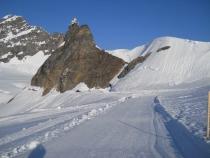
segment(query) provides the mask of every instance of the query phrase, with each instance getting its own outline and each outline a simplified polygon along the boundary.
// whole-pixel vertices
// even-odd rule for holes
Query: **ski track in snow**
[[[168,110],[167,107],[163,108],[165,105],[162,106],[159,97],[155,97],[154,101],[155,105],[155,111],[161,116],[161,120],[162,120],[165,126],[172,137],[176,150],[180,152],[180,154],[184,157],[197,158],[199,157],[206,158],[210,157],[210,141],[205,139],[203,135],[203,138],[199,136],[189,129],[189,125],[185,123],[180,122],[180,120],[172,116],[177,113],[176,111]],[[188,118],[190,117],[194,117],[194,114],[187,113],[184,117]],[[203,119],[203,115],[201,118],[202,122],[206,122],[206,118]],[[204,133],[200,132],[198,133],[202,134]],[[205,130],[204,128],[200,131]]]
[[[161,126],[159,121],[154,122],[154,116],[153,112],[148,109],[152,109],[153,101],[153,97],[149,96],[139,97],[136,93],[135,96],[130,95],[127,97],[123,97],[117,101],[117,105],[111,106],[111,109],[104,114],[96,117],[97,118],[87,122],[77,128],[72,129],[72,132],[69,132],[62,136],[59,136],[59,138],[55,138],[55,142],[65,151],[67,156],[74,157],[106,157],[111,154],[111,157],[116,157],[120,155],[123,157],[167,157],[165,156],[173,157],[177,157],[173,149],[170,149],[171,137],[164,135],[168,133],[163,126],[159,129],[159,135],[156,135],[156,131],[155,126]],[[46,148],[49,154],[46,155],[46,157],[58,157],[63,155],[57,152],[55,148],[56,145],[49,142],[43,144]],[[161,142],[157,151],[156,139],[167,139],[164,141],[158,141]],[[62,145],[64,140],[68,139],[71,142],[67,145]],[[85,125],[85,130],[78,129],[83,127],[84,127]],[[92,129],[96,129],[98,126],[99,131]],[[112,145],[113,149],[110,149],[110,145]],[[98,131],[101,134],[97,135]],[[27,153],[22,156],[27,156]]]
[[[60,113],[58,117],[44,121],[46,122],[37,123],[37,125],[28,128],[24,128],[20,131],[6,136],[2,138],[0,138],[0,146],[4,147],[5,145],[5,148],[1,148],[1,149],[0,153],[2,157],[13,157],[23,153],[31,149],[32,149],[30,144],[34,142],[38,142],[37,144],[43,143],[44,142],[49,141],[54,138],[64,134],[65,132],[78,125],[85,121],[92,119],[98,115],[103,113],[107,110],[111,108],[111,107],[124,101],[130,97],[123,97],[118,101],[107,103],[95,104],[97,105],[91,104],[85,105],[81,107],[75,108],[72,110],[65,109],[64,114]],[[29,119],[26,117],[36,117],[34,116],[29,116],[34,114],[27,114],[26,112],[25,116],[11,116],[4,118],[0,118],[0,122],[5,122],[5,120],[8,125],[8,121],[13,121],[18,122],[18,119],[22,120],[23,119]],[[45,115],[45,113],[44,113],[40,115],[38,116],[40,117]],[[37,138],[36,133],[40,133],[39,134]],[[33,109],[38,106],[37,105],[32,108]],[[24,141],[18,141],[22,139],[24,139]],[[11,142],[13,142],[14,145],[11,145]],[[2,128],[1,125],[0,128]]]
[[[0,145],[1,151],[0,153],[2,157],[15,157],[22,154],[26,153],[34,148],[39,144],[45,143],[51,141],[56,138],[60,137],[73,128],[78,125],[84,122],[95,118],[100,114],[104,114],[104,112],[112,107],[128,100],[146,96],[154,94],[146,93],[134,94],[122,93],[121,95],[129,95],[126,97],[122,97],[116,101],[108,103],[99,103],[83,105],[81,107],[75,106],[77,107],[68,107],[65,109],[55,109],[48,112],[42,111],[40,111],[37,116],[36,112],[29,111],[22,114],[0,118],[0,122],[3,123],[0,128],[4,128],[4,122],[8,127],[8,124],[14,124],[22,120],[29,120],[28,124],[30,124],[30,120],[34,120],[37,119],[37,124],[27,128],[22,128],[20,131],[7,135],[0,139]],[[162,157],[162,154],[166,155],[166,150],[165,152],[159,144],[160,151],[157,150],[156,143],[158,137],[164,139],[170,139],[170,137],[162,137],[162,129],[160,136],[156,135],[157,134],[155,126],[155,117],[151,104],[153,104],[152,99],[147,101],[148,107],[150,111],[149,131],[146,132],[149,137],[147,144],[148,151],[155,157]],[[42,118],[48,113],[48,118],[43,122],[37,118]],[[169,146],[169,143],[165,144],[166,143],[161,143],[163,147],[163,145]],[[156,122],[158,124],[161,122]]]
[[[156,138],[154,135],[150,135],[148,143],[148,147],[150,151],[154,157],[160,158],[161,156],[156,150],[154,147],[155,146]],[[151,115],[150,128],[150,133],[156,133],[154,123],[154,116],[153,109],[152,109],[150,104],[149,103],[149,107],[151,111]]]
[[[197,136],[201,137],[201,138],[205,139],[206,133],[206,129],[204,128],[206,124],[206,120],[207,112],[206,110],[207,106],[207,94],[210,88],[210,87],[202,87],[204,88],[199,88],[195,89],[189,93],[189,91],[182,92],[181,94],[179,93],[172,93],[171,95],[161,96],[159,98],[161,104],[165,109],[172,117],[172,118],[177,120],[181,123],[191,132]]]
[[[194,111],[193,106],[189,109],[188,104],[190,105],[199,103],[198,107],[207,103],[205,102],[199,102],[207,97],[203,94],[208,90],[209,86],[205,88],[201,88],[189,90],[170,90],[168,95],[167,90],[151,91],[143,91],[140,93],[113,93],[112,95],[126,96],[127,97],[122,97],[116,101],[109,102],[100,102],[85,104],[79,106],[69,107],[59,109],[55,107],[62,106],[69,98],[64,99],[65,101],[57,103],[54,106],[54,108],[48,111],[45,110],[36,112],[38,111],[34,110],[41,107],[36,106],[28,110],[21,114],[17,115],[9,116],[0,118],[0,127],[1,129],[10,125],[12,125],[25,120],[29,121],[28,124],[30,124],[30,120],[37,120],[36,124],[27,128],[23,128],[17,132],[6,135],[4,137],[0,137],[0,146],[1,150],[0,153],[2,157],[16,157],[28,152],[33,149],[39,144],[46,143],[52,141],[56,138],[65,135],[65,133],[84,122],[93,119],[101,114],[105,114],[107,110],[112,111],[110,108],[123,102],[142,97],[142,99],[147,96],[154,96],[155,93],[161,95],[158,97],[162,105],[171,116],[186,126],[189,131],[192,132],[191,125],[189,122],[180,121],[184,118],[193,117],[198,118],[197,113],[195,117],[193,112],[189,112],[191,108]],[[158,117],[153,108],[151,99],[147,101],[147,102],[150,113],[150,117],[149,130],[145,130],[149,133],[149,138],[147,144],[148,151],[155,157],[165,157],[168,153],[163,150],[161,146],[168,146],[170,143],[170,137],[161,138],[162,133],[158,133],[159,128],[161,121],[157,121]],[[85,95],[83,96],[89,95],[89,93],[74,93],[75,96],[74,99],[80,99],[79,96]],[[204,131],[194,130],[194,134],[200,137],[203,137]],[[176,146],[173,152],[176,156],[174,157],[181,157]],[[53,93],[48,96],[44,99],[55,96],[57,96]],[[45,122],[37,118],[44,118],[45,115]],[[206,115],[202,111],[200,107],[200,113]],[[166,141],[161,139],[169,139],[167,144]],[[199,95],[195,98],[194,95]],[[205,121],[203,117],[201,120]],[[197,122],[202,125],[203,123]],[[187,105],[183,106],[183,103]],[[176,106],[181,104],[182,106]],[[171,96],[173,99],[170,98],[170,94]],[[195,123],[194,119],[192,122]],[[106,95],[106,93],[102,95]],[[186,112],[182,111],[186,110]]]

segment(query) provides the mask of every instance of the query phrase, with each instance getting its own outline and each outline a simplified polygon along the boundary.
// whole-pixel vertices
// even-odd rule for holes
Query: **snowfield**
[[[210,89],[210,42],[200,42],[168,37],[162,37],[154,40],[146,45],[137,47],[132,50],[119,49],[108,52],[129,62],[139,56],[152,52],[145,62],[138,64],[128,75],[121,79],[114,78],[110,83],[112,84],[112,89],[89,89],[85,83],[81,83],[71,90],[61,94],[53,90],[45,96],[42,95],[43,88],[30,86],[30,80],[40,66],[48,57],[43,52],[39,52],[35,55],[31,57],[27,57],[20,61],[14,58],[7,64],[0,63],[0,155],[2,158],[15,157],[44,157],[48,158],[67,157],[98,157],[96,158],[105,157],[146,157],[167,157],[174,158],[178,157],[201,158],[210,157],[210,141],[206,139],[207,94]],[[170,46],[170,48],[156,52],[156,50]],[[78,90],[82,92],[75,92]]]

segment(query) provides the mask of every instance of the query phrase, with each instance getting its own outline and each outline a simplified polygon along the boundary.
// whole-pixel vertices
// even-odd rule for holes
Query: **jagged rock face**
[[[15,16],[9,15],[0,19],[0,61],[6,62],[8,61],[15,56],[19,57],[17,58],[21,60],[24,56],[29,55],[31,56],[41,50],[45,51],[45,54],[51,53],[54,50],[63,42],[64,38],[63,34],[57,33],[55,33],[52,35],[48,33],[40,27],[32,26],[31,26],[20,16]],[[6,57],[2,58],[2,55],[6,54],[9,53]]]
[[[95,43],[91,32],[87,25],[84,25],[80,27],[76,24],[73,24],[69,29],[66,34],[65,39],[65,43],[63,47],[61,47],[52,54],[39,69],[38,71],[32,79],[31,85],[35,86],[44,87],[43,95],[47,94],[52,88],[56,87],[57,91],[64,92],[73,88],[79,83],[84,82],[90,88],[96,87],[105,88],[109,86],[110,81],[119,71],[125,63],[123,60],[111,55],[108,53],[95,47]]]

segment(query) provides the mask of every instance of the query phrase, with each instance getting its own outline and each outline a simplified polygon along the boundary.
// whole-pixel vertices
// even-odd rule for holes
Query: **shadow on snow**
[[[126,125],[138,130],[147,134],[151,135],[162,138],[166,139],[170,139],[170,138],[158,135],[148,132],[136,127],[126,123],[119,120],[117,121],[119,122]]]
[[[44,157],[46,153],[46,151],[44,147],[40,144],[36,147],[36,148],[32,150],[28,157],[29,158],[44,158]]]
[[[158,99],[158,97],[155,97],[154,100],[155,105],[154,109],[161,117],[166,128],[170,134],[173,140],[177,150],[180,152],[183,157],[188,158],[196,158],[200,157],[205,158],[210,157],[210,145],[206,143],[203,139],[197,137],[192,133],[182,124],[176,120],[171,117],[165,110],[161,105]]]

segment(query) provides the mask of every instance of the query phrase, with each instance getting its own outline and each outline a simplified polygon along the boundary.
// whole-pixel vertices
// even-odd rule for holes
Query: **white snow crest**
[[[12,21],[16,20],[18,17],[22,17],[20,16],[15,16],[17,15],[12,16],[11,14],[9,15],[8,15],[2,18],[7,19],[0,23],[0,24],[4,24],[5,22]]]
[[[3,19],[6,19],[12,16],[11,14],[4,16]]]

